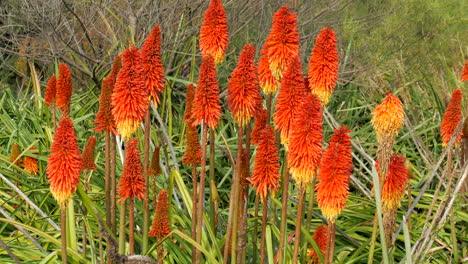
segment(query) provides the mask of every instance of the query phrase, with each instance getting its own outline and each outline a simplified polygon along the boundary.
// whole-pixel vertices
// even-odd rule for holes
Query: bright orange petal
[[[441,134],[443,147],[447,145],[454,134],[456,128],[462,118],[461,106],[461,102],[463,95],[460,89],[456,89],[452,94],[452,98],[448,105],[441,124]],[[455,144],[456,146],[460,144],[461,136],[462,138],[463,134],[461,130],[456,139]]]
[[[138,150],[138,138],[130,139],[126,144],[126,149],[124,165],[123,169],[122,176],[118,185],[119,188],[118,191],[120,197],[119,202],[128,198],[132,199],[136,197],[137,198],[143,200],[147,200],[145,195],[146,191],[146,186],[145,181],[143,177],[139,151]]]
[[[228,45],[229,37],[226,14],[223,6],[220,0],[212,0],[210,3],[208,8],[204,15],[204,19],[201,27],[200,34],[200,48],[203,56],[212,56],[216,64],[217,64],[223,61]]]
[[[391,158],[389,166],[389,169],[382,188],[382,205],[384,212],[397,210],[400,205],[401,200],[404,195],[405,191],[405,187],[408,179],[408,172],[405,166],[405,158],[400,154],[394,154]]]
[[[404,121],[404,112],[402,104],[399,98],[392,94],[393,93],[388,92],[386,97],[380,105],[376,107],[372,114],[372,119],[371,121],[377,134],[377,137],[379,141],[387,136],[391,137],[395,137],[397,134]]]
[[[152,223],[152,226],[148,234],[149,237],[164,237],[168,235],[171,231],[168,217],[168,201],[167,197],[168,195],[167,191],[163,189],[159,193],[158,200],[156,205],[156,209],[155,216]]]
[[[163,92],[165,87],[164,74],[164,70],[161,58],[161,32],[158,24],[153,29],[145,41],[141,49],[141,54],[142,62],[144,69],[145,84],[147,88],[152,99],[157,107],[160,102],[159,95]]]

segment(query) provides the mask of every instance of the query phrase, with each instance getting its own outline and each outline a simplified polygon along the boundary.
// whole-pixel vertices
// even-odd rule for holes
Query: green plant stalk
[[[112,223],[111,225],[112,220],[111,211],[111,187],[110,170],[111,166],[110,155],[110,147],[111,143],[110,136],[110,131],[106,129],[105,134],[105,195],[106,217],[106,224],[112,228]]]
[[[143,219],[142,242],[142,252],[146,252],[148,248],[148,242],[149,220],[149,201],[150,199],[149,194],[149,190],[148,167],[149,161],[150,131],[151,127],[150,112],[149,106],[145,115],[144,126],[144,136],[143,143],[144,147],[143,154],[143,173],[145,185],[145,194],[146,200],[143,201]]]
[[[403,216],[402,225],[403,223],[403,229],[405,241],[406,259],[406,264],[412,264],[411,249],[411,242],[410,237],[409,230],[405,216]],[[455,263],[457,263],[456,261]]]
[[[196,236],[197,218],[196,216],[198,203],[197,201],[198,189],[198,178],[196,164],[192,164],[192,178],[193,182],[192,199],[193,206],[192,207],[192,224],[191,228],[192,234],[192,238],[195,242]],[[195,252],[196,248],[192,244],[192,263],[195,263]]]
[[[74,203],[73,199],[70,199],[67,206],[66,205],[67,213],[67,241],[68,247],[77,250],[78,246],[77,245],[76,222],[76,219],[74,209]]]
[[[168,219],[170,226],[173,222],[172,209],[172,204],[174,189],[174,179],[177,172],[177,170],[172,170],[169,175],[168,195]]]
[[[262,217],[262,226],[261,237],[260,256],[260,263],[265,263],[265,256],[266,236],[266,228],[267,224],[268,204],[268,195],[263,202]]]
[[[239,202],[240,188],[241,160],[242,154],[240,150],[242,149],[243,133],[243,127],[239,127],[238,132],[238,149],[235,173],[235,180],[233,189],[235,190],[233,196],[233,205],[232,203],[233,209],[232,228],[231,233],[231,243],[227,244],[231,249],[231,262],[232,264],[236,263],[237,254],[236,253],[237,240],[237,236],[239,220],[239,210],[240,200]]]
[[[316,182],[315,177],[316,179],[315,174],[310,185],[309,186],[310,193],[309,198],[309,207],[307,212],[306,229],[307,230],[311,230],[311,228],[313,212],[315,196],[315,192],[314,191]],[[301,255],[305,255],[304,249],[305,250],[307,250],[307,241],[305,240],[303,240],[303,242],[302,246],[303,250],[301,253]]]
[[[381,245],[382,251],[383,261],[385,264],[389,264],[389,260],[388,256],[386,243],[385,238],[385,233],[383,223],[382,211],[381,196],[381,189],[379,179],[375,166],[372,166],[372,173],[375,190],[376,194],[375,193],[377,211],[377,215],[379,226]]]
[[[210,186],[212,188],[216,188],[215,179],[215,133],[214,129],[210,129],[210,151],[209,162],[210,166],[209,170]],[[211,218],[210,220],[215,237],[217,233],[217,216],[216,199],[215,193],[217,193],[217,191],[215,190],[211,190],[210,209],[209,213],[210,213]]]
[[[61,251],[62,259],[62,263],[67,263],[67,226],[66,211],[66,207],[67,206],[63,205],[61,207],[61,239],[62,253]]]
[[[300,243],[301,241],[301,231],[303,214],[304,204],[305,193],[304,188],[303,186],[299,186],[298,191],[299,198],[298,203],[298,207],[296,221],[295,238],[294,242],[293,257],[293,264],[297,264],[298,263]]]
[[[117,202],[116,195],[117,184],[116,179],[116,148],[117,144],[115,135],[111,134],[110,137],[111,137],[110,146],[110,167],[111,189],[110,195],[111,205],[111,231],[115,236],[117,229],[117,210],[116,206]]]
[[[134,255],[135,253],[134,248],[135,240],[134,227],[135,229],[134,218],[134,206],[135,198],[131,197],[130,199],[129,208],[129,253],[130,255]]]
[[[287,158],[285,157],[284,161],[283,176],[283,181],[282,204],[281,218],[280,231],[279,243],[278,252],[278,259],[280,264],[284,263],[284,251],[286,238],[285,234],[286,234],[287,212],[288,198],[289,178],[289,174],[287,162]]]
[[[458,231],[456,227],[455,220],[454,211],[453,206],[450,211],[450,219],[451,231],[452,245],[454,257],[454,263],[460,263],[459,257],[460,258],[459,252],[459,248],[457,242],[457,233]]]
[[[87,241],[87,230],[86,225],[83,220],[83,224],[82,239],[82,255],[85,259],[86,255]]]
[[[198,199],[197,223],[196,236],[196,242],[201,245],[202,234],[203,216],[204,192],[205,185],[206,169],[206,154],[207,136],[208,128],[203,120],[202,125],[202,146],[201,144],[202,151],[200,181],[198,193],[199,194]],[[199,264],[201,260],[201,251],[197,249],[195,253],[195,264]]]
[[[120,217],[119,236],[119,254],[124,255],[125,253],[125,240],[126,218],[126,214],[125,210],[126,206],[126,200],[122,200],[120,203]]]
[[[373,224],[373,229],[372,233],[370,246],[368,258],[368,264],[372,264],[374,262],[373,255],[374,257],[375,244],[377,236],[378,225],[377,216],[377,212],[375,212],[375,214]]]

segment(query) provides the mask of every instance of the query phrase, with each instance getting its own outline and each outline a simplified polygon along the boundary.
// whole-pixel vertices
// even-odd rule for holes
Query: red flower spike
[[[73,123],[66,115],[60,122],[55,134],[51,149],[51,154],[49,155],[48,164],[46,169],[50,186],[50,190],[55,198],[61,206],[66,206],[69,200],[75,191],[80,180],[79,176],[81,168],[81,159]]]
[[[194,166],[201,163],[201,160],[202,154],[197,131],[195,126],[188,124],[186,128],[186,150],[183,157],[183,163],[186,164]]]
[[[24,158],[23,165],[24,170],[29,173],[36,176],[39,170],[38,163],[37,159],[29,156],[25,156]],[[32,151],[36,150],[36,148],[31,146],[30,151]]]
[[[461,102],[463,95],[459,88],[452,93],[452,97],[446,109],[441,125],[440,132],[441,130],[442,144],[443,146],[447,146],[454,133],[457,126],[462,118],[461,106]],[[455,146],[458,146],[460,144],[460,140],[464,133],[460,132],[457,137],[455,142]]]
[[[112,84],[112,89],[110,90],[113,90],[114,86],[115,85],[118,73],[120,70],[122,66],[122,60],[120,55],[117,55],[114,59],[114,60],[111,71],[107,77],[108,78],[110,79],[110,83]]]
[[[59,109],[65,114],[69,114],[70,108],[70,101],[72,93],[72,84],[71,73],[67,65],[62,62],[59,66],[59,76],[56,82],[56,103]]]
[[[338,59],[338,54],[336,42],[337,40],[335,33],[331,27],[328,27],[321,30],[316,40],[316,43],[312,51],[309,63],[309,70],[308,74],[309,80],[309,86],[312,92],[317,95],[324,105],[328,103],[333,91],[336,86],[336,83],[338,79],[338,68],[339,64]]]
[[[323,137],[321,103],[317,96],[313,94],[309,94],[302,105],[302,110],[298,112],[294,119],[289,135],[288,154],[287,153],[288,164],[292,176],[298,184],[305,187],[307,184],[311,183],[315,176],[321,158]]]
[[[129,198],[132,199],[136,197],[141,200],[147,200],[145,196],[145,192],[146,186],[142,173],[142,167],[138,150],[138,140],[139,139],[135,138],[128,141],[126,145],[126,151],[123,171],[122,176],[118,185],[118,192],[121,197],[118,202]]]
[[[55,105],[56,101],[56,79],[55,75],[52,75],[48,82],[48,84],[46,88],[44,99],[45,99],[45,104],[46,104],[50,107],[54,105]]]
[[[124,140],[128,140],[135,132],[142,121],[148,108],[149,98],[148,90],[145,86],[144,77],[144,67],[142,66],[141,59],[139,52],[133,45],[122,53],[122,60],[123,64],[117,76],[117,79],[113,90],[112,99],[112,113],[115,119],[116,125],[120,134]]]
[[[352,159],[351,140],[348,134],[350,132],[345,125],[340,128],[335,130],[329,142],[329,146],[323,155],[321,160],[318,181],[315,189],[317,192],[317,201],[323,215],[331,222],[335,222],[338,215],[345,207],[349,191],[349,182],[353,164],[352,163]]]
[[[152,223],[152,226],[148,234],[149,237],[158,237],[160,238],[165,237],[171,232],[168,216],[168,195],[167,191],[163,189],[159,192],[158,201],[156,205],[156,211],[155,216]]]
[[[256,156],[254,160],[254,167],[251,178],[249,179],[253,186],[256,190],[256,194],[259,195],[262,201],[263,202],[269,193],[273,193],[277,191],[279,187],[280,176],[279,172],[280,168],[279,159],[279,153],[275,141],[274,132],[271,126],[267,125],[261,132],[261,138],[258,143]]]
[[[110,75],[102,80],[102,85],[101,92],[99,100],[99,109],[94,122],[96,132],[106,131],[110,131],[117,135],[115,120],[112,114],[112,91],[113,93],[112,75]]]
[[[261,56],[258,63],[258,70],[259,84],[263,91],[267,95],[276,93],[276,92],[280,86],[280,82],[273,75],[271,71],[270,66],[267,48],[267,47],[266,43],[260,53],[262,55]]]
[[[220,0],[212,0],[209,5],[209,6],[204,15],[204,19],[201,27],[200,34],[200,49],[202,53],[203,57],[209,56],[213,57],[216,64],[218,64],[224,60],[225,55],[228,45],[229,37],[226,14],[223,6]]]
[[[468,81],[468,60],[466,60],[466,62],[462,71],[461,81]]]
[[[91,136],[88,140],[84,149],[81,156],[82,160],[82,170],[96,170],[96,165],[94,161],[96,138],[95,136]]]
[[[187,87],[186,96],[186,102],[184,114],[184,118],[183,116],[184,121],[189,122],[187,123],[192,123],[191,113],[192,111],[193,101],[196,93],[196,89],[195,85],[191,84],[190,83]]]
[[[259,105],[261,105],[262,98],[260,94],[257,70],[254,60],[255,54],[255,48],[251,43],[244,46],[242,51],[236,68],[231,74],[228,84],[228,97],[227,102],[234,118],[234,123],[238,124],[241,127],[245,126],[250,120],[257,110]]]
[[[145,41],[141,49],[142,62],[145,69],[145,84],[149,92],[151,98],[154,102],[157,107],[160,103],[159,95],[164,91],[165,85],[164,74],[164,70],[161,58],[161,32],[158,24],[152,30]]]
[[[266,43],[268,54],[270,68],[273,75],[278,80],[282,79],[283,72],[288,66],[290,58],[296,58],[299,54],[299,37],[296,13],[291,13],[289,7],[283,6],[274,14],[272,26],[268,37]]]
[[[306,94],[305,91],[304,80],[302,76],[302,67],[298,56],[291,62],[290,66],[285,73],[281,83],[281,87],[277,99],[275,107],[275,111],[273,119],[277,130],[279,130],[281,134],[281,142],[286,145],[288,142],[292,123],[296,114],[302,111],[302,103]]]
[[[254,123],[255,121],[254,127],[251,134],[251,142],[253,145],[257,145],[261,137],[261,130],[265,127],[267,114],[266,109],[262,107],[256,113],[254,117]]]
[[[192,107],[192,111],[193,125],[200,125],[204,121],[206,125],[211,128],[216,128],[218,124],[222,109],[221,108],[221,104],[219,96],[219,85],[217,79],[215,65],[213,58],[209,56],[203,58],[200,70],[199,78],[194,101]]]
[[[400,154],[393,154],[390,161],[389,169],[382,188],[382,207],[384,212],[394,211],[400,207],[401,200],[404,195],[405,191],[405,187],[408,180],[408,172],[405,166],[405,158]]]
[[[321,226],[318,226],[314,233],[313,238],[315,242],[319,248],[322,255],[323,256],[325,256],[327,251],[327,247],[328,235],[329,235],[328,231],[328,227],[324,225],[319,225]],[[313,247],[310,247],[308,250],[307,257],[310,258],[309,264],[310,263],[321,263],[317,253],[315,251]]]

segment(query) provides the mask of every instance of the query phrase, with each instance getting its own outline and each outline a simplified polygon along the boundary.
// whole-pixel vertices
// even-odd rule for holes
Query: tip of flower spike
[[[402,103],[398,97],[387,91],[387,95],[381,104],[376,107],[372,113],[372,117],[371,121],[377,134],[378,139],[379,141],[387,137],[394,137],[396,136],[404,121],[404,112],[403,108]]]
[[[48,82],[48,84],[46,88],[45,97],[44,95],[45,103],[49,106],[51,106],[55,104],[56,98],[56,76],[54,75],[52,75]]]
[[[213,56],[215,64],[219,64],[224,60],[225,52],[228,46],[229,35],[228,31],[227,20],[226,14],[223,6],[220,0],[212,0],[209,5],[204,15],[204,19],[200,31],[200,41],[199,45],[203,56]]]
[[[66,114],[69,114],[70,102],[71,97],[72,93],[72,80],[71,73],[67,65],[68,64],[60,63],[59,66],[59,74],[58,78],[56,82],[56,103],[59,109]]]
[[[442,139],[442,144],[444,147],[447,146],[450,140],[453,136],[457,126],[462,119],[461,104],[462,99],[463,95],[459,88],[452,93],[452,97],[448,105],[442,121],[440,130]],[[455,146],[459,146],[461,138],[463,136],[463,132],[459,132],[455,141]]]

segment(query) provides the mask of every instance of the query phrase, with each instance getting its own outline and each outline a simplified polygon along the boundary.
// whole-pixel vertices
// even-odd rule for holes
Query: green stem
[[[299,256],[299,252],[301,237],[301,231],[303,214],[304,204],[304,200],[305,194],[304,187],[300,186],[298,189],[299,200],[298,201],[298,207],[296,221],[295,238],[294,242],[293,259],[293,264],[297,264],[298,262]]]
[[[61,233],[62,259],[62,263],[67,263],[67,237],[66,233],[67,229],[67,223],[66,225],[67,220],[66,215],[66,207],[67,206],[63,205],[61,207]]]
[[[150,201],[149,192],[148,167],[149,162],[150,130],[151,126],[150,115],[150,108],[148,108],[145,117],[144,124],[145,124],[143,144],[144,145],[143,158],[143,173],[145,184],[145,196],[147,199],[143,201],[143,219],[142,242],[142,251],[147,253],[148,247],[148,242],[149,220],[149,199]]]
[[[210,151],[209,162],[210,166],[209,171],[210,185],[212,188],[216,188],[215,181],[215,133],[214,129],[211,129],[210,134]],[[212,228],[215,236],[216,236],[217,232],[217,220],[218,218],[217,213],[217,209],[215,203],[215,199],[217,199],[214,194],[218,192],[216,190],[212,190],[211,194],[210,205],[210,212]]]
[[[111,200],[110,196],[111,192],[110,175],[110,131],[106,129],[105,134],[105,195],[106,217],[106,224],[111,227]]]
[[[287,162],[287,158],[285,157],[284,161],[283,176],[283,181],[282,204],[281,221],[280,230],[279,244],[278,253],[278,257],[279,263],[284,263],[284,248],[286,239],[287,239],[285,235],[286,231],[287,214],[288,198],[289,178],[289,174]]]
[[[203,216],[204,192],[205,187],[206,169],[206,154],[207,136],[208,128],[204,122],[202,122],[202,146],[201,144],[202,152],[202,158],[200,180],[199,188],[198,192],[199,196],[198,195],[197,221],[196,238],[196,242],[201,245],[202,236]],[[194,264],[199,264],[201,260],[201,251],[197,249],[195,255],[196,253],[195,260]]]
[[[129,251],[130,255],[134,255],[135,254],[134,247],[135,240],[134,227],[134,198],[130,198],[129,209]]]
[[[236,263],[237,254],[236,256],[237,235],[239,220],[239,207],[240,201],[239,203],[240,188],[241,160],[242,153],[241,152],[242,148],[243,134],[243,128],[239,126],[238,135],[238,149],[236,165],[235,174],[235,181],[233,184],[235,185],[234,189],[235,189],[233,201],[233,213],[231,237],[232,243],[227,245],[231,247],[231,263]]]
[[[113,234],[116,234],[117,228],[117,210],[116,206],[117,202],[116,197],[116,189],[117,185],[116,180],[116,148],[117,144],[115,135],[111,134],[110,156],[110,167],[111,189],[110,197],[111,201],[111,229]]]

